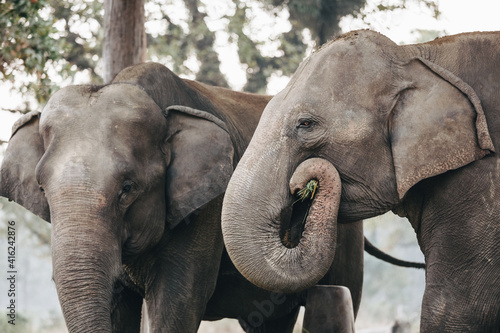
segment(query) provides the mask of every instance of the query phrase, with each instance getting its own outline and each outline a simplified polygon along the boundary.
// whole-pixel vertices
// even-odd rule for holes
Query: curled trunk
[[[257,163],[254,169],[250,170],[244,165],[239,166],[235,172],[226,193],[222,218],[222,227],[227,250],[236,267],[249,280],[258,286],[269,290],[283,292],[295,292],[312,286],[325,275],[332,263],[336,245],[336,221],[341,189],[340,179],[337,171],[328,161],[318,158],[313,158],[305,161],[298,166],[289,180],[285,179],[286,175],[267,172],[262,163]],[[300,189],[304,188],[311,179],[319,182],[312,201],[299,202],[294,194]],[[262,190],[270,194],[262,200]],[[289,192],[286,186],[287,181],[289,186]]]

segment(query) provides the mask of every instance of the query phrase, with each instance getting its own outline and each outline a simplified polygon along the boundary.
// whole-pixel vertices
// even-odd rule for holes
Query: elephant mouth
[[[302,237],[307,218],[314,199],[314,193],[311,193],[304,195],[304,191],[307,187],[302,190],[297,190],[293,196],[293,201],[289,207],[284,210],[279,231],[280,233],[280,238],[283,245],[288,248],[293,248],[298,246]],[[314,180],[317,184],[318,181]]]

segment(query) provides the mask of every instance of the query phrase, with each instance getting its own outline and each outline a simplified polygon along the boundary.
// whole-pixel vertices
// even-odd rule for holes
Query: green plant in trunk
[[[320,183],[316,180],[312,179],[306,184],[306,186],[297,192],[298,199],[294,202],[294,204],[299,201],[303,202],[308,199],[313,200],[316,191]]]

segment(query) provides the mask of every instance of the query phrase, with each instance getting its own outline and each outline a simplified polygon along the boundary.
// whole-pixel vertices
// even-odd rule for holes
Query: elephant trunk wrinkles
[[[290,179],[286,179],[286,172],[270,172],[264,168],[266,163],[257,163],[258,167],[249,170],[245,164],[238,167],[233,176],[226,193],[222,215],[222,227],[227,250],[236,267],[251,282],[264,289],[288,293],[303,290],[315,284],[325,275],[332,263],[336,245],[336,220],[340,197],[340,178],[335,168],[327,160],[316,158],[305,161],[298,166]],[[307,214],[304,226],[298,241],[292,242],[283,239],[285,225],[290,225],[289,220],[295,218],[292,205],[296,199],[291,195],[305,186],[311,178],[317,180],[319,184]],[[291,193],[287,193],[287,181]],[[263,196],[261,192],[270,193]]]
[[[120,271],[121,263],[121,254],[120,243],[111,227],[111,222],[104,219],[100,213],[88,213],[94,209],[89,207],[103,206],[101,202],[83,205],[81,201],[76,205],[74,201],[66,197],[63,204],[58,203],[51,205],[52,219],[52,246],[53,276],[66,323],[70,333],[83,332],[111,332],[111,303],[114,286]]]

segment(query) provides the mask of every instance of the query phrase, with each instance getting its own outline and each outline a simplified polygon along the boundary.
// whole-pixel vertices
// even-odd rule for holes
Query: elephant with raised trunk
[[[500,144],[500,32],[472,33],[446,37],[424,44],[399,46],[381,34],[365,30],[351,32],[331,42],[304,60],[285,89],[275,96],[266,107],[249,146],[233,174],[225,195],[222,216],[222,228],[227,251],[241,273],[258,286],[272,290],[295,292],[313,285],[330,266],[336,249],[335,230],[336,219],[347,222],[373,217],[391,210],[409,220],[415,231],[426,262],[426,286],[422,306],[421,332],[499,332],[500,326],[500,160],[495,152]],[[305,208],[295,210],[296,191],[307,187],[311,180],[317,181],[314,197],[304,202]],[[287,229],[300,229],[292,246],[286,241]],[[264,201],[258,193],[266,193]]]
[[[220,222],[223,194],[234,168],[250,140],[262,112],[271,97],[237,92],[180,78],[160,64],[148,63],[129,67],[118,74],[111,84],[103,86],[80,85],[63,88],[52,96],[42,112],[33,112],[24,116],[15,124],[0,172],[0,194],[19,203],[52,224],[53,278],[69,332],[139,332],[141,307],[145,298],[151,332],[195,332],[202,319],[238,318],[248,332],[291,332],[300,306],[305,302],[304,293],[280,295],[257,288],[239,274],[224,251]],[[362,226],[359,222],[340,231],[343,244],[336,258],[338,264],[324,278],[323,283],[344,285],[350,287],[356,311],[361,295],[363,264],[363,241]]]

